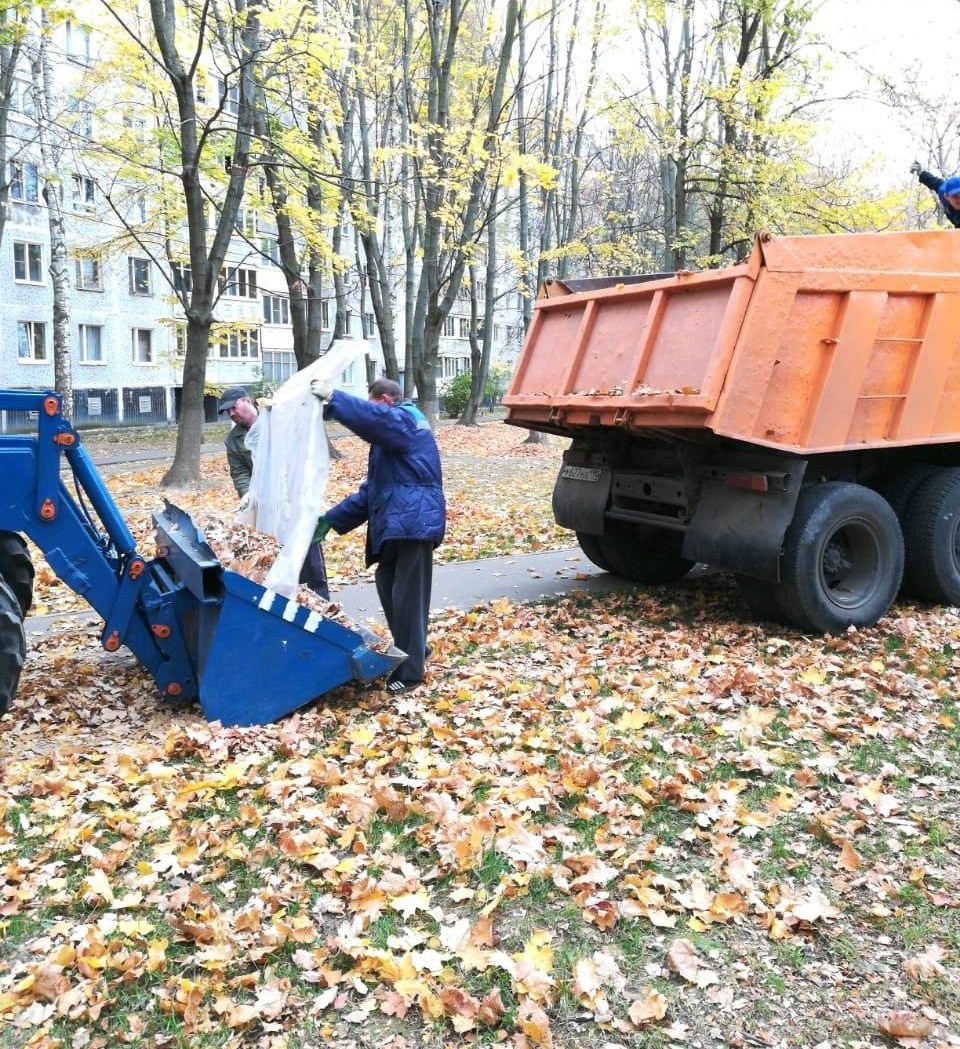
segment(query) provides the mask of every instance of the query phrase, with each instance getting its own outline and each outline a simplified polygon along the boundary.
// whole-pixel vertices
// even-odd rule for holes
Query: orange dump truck
[[[662,583],[680,578],[698,561],[734,571],[753,613],[821,632],[874,623],[887,611],[899,591],[945,603],[960,605],[960,231],[777,238],[761,234],[748,261],[725,270],[545,283],[505,403],[510,424],[573,438],[556,481],[552,506],[558,523],[575,531],[583,551],[599,567],[638,581]]]

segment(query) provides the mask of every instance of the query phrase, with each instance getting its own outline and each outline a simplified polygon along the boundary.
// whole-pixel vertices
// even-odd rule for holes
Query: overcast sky
[[[863,68],[882,70],[896,83],[907,69],[920,67],[932,94],[960,98],[955,72],[960,34],[960,0],[826,0],[813,25],[833,51],[834,70],[829,83],[833,96],[853,91],[870,91]],[[846,148],[856,157],[881,156],[884,175],[894,180],[909,180],[908,167],[914,156],[925,165],[928,161],[907,129],[902,128],[887,108],[862,98],[836,103],[825,133],[831,147],[841,152]]]

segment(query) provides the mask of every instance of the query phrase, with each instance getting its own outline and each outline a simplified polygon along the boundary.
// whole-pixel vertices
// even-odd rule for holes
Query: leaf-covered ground
[[[2,721],[0,1044],[20,1046],[445,1046],[812,1046],[960,1046],[960,722],[955,685],[960,663],[960,623],[956,611],[900,604],[876,628],[827,639],[749,623],[727,577],[709,574],[674,587],[515,606],[506,601],[433,619],[428,684],[407,698],[345,687],[297,716],[263,729],[225,730],[163,703],[132,658],[100,653],[93,626],[50,634],[35,645],[15,712]],[[549,495],[558,449],[518,449],[518,433],[456,433],[445,453],[455,558],[563,540],[549,522]],[[114,490],[131,519],[144,515],[155,492],[137,494],[126,476]],[[342,578],[355,578],[360,551],[339,540],[329,551]],[[350,487],[362,466],[347,461],[336,483]],[[197,505],[224,489],[218,472]]]

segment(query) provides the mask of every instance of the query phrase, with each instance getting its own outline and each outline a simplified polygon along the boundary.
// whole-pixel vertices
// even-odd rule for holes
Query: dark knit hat
[[[219,400],[218,407],[218,415],[227,412],[240,399],[249,397],[247,389],[241,386],[231,386],[224,390]]]

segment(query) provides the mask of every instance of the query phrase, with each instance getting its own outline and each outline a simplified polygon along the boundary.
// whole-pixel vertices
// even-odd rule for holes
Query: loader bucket
[[[370,631],[354,624],[346,627],[223,567],[188,514],[168,502],[164,511],[153,514],[157,532],[158,559],[156,576],[165,575],[168,602],[172,605],[194,667],[200,702],[206,718],[228,725],[242,726],[269,723],[349,680],[368,682],[388,674],[406,655],[394,647],[378,652],[373,643],[383,644]]]

